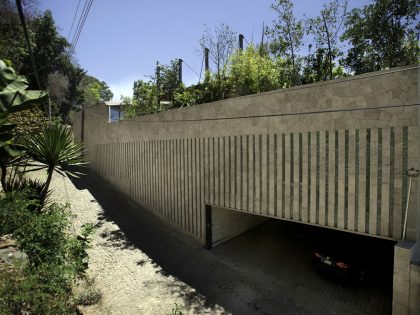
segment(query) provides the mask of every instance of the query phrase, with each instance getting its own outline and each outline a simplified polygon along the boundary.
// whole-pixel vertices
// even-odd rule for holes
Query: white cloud
[[[116,101],[120,100],[122,94],[124,96],[129,96],[131,97],[133,93],[133,89],[132,91],[134,81],[135,81],[142,78],[144,76],[140,75],[130,75],[118,81],[109,83],[109,86],[114,96],[113,95],[113,100],[117,100]]]

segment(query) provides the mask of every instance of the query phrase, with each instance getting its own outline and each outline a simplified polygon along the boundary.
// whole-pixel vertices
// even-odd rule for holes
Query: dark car
[[[333,246],[333,244],[328,244],[328,246],[324,245],[312,250],[312,259],[313,265],[317,270],[326,275],[332,276],[336,279],[346,281],[362,281],[365,279],[366,269],[363,262],[363,258],[358,256],[358,254],[353,253],[343,244]]]
[[[371,264],[377,262],[372,256],[374,247],[372,248],[371,242],[364,237],[358,235],[326,229],[320,231],[313,235],[312,242],[312,262],[314,267],[320,272],[325,275],[329,275],[335,279],[350,282],[357,282],[364,281],[369,274]]]

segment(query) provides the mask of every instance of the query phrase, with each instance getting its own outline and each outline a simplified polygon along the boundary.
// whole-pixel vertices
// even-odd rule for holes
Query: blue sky
[[[270,6],[274,0],[159,0],[95,0],[92,6],[76,47],[75,57],[81,67],[87,70],[89,74],[107,82],[114,94],[114,99],[118,100],[121,94],[131,97],[133,81],[152,75],[157,61],[168,65],[171,59],[181,58],[199,74],[203,58],[199,49],[199,42],[204,30],[204,24],[212,28],[225,22],[235,32],[244,34],[247,41],[260,41],[263,23],[270,26],[276,17]],[[39,6],[41,10],[51,9],[61,35],[68,36],[77,5],[79,0],[39,0]],[[300,17],[306,16],[310,17],[318,15],[325,0],[295,0],[294,4],[295,14]],[[198,81],[198,76],[185,65],[182,78],[187,85]],[[369,2],[368,0],[349,0],[349,8],[362,6]],[[81,0],[79,14],[85,1]]]

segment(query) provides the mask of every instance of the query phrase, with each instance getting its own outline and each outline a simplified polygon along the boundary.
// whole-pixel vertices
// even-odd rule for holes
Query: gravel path
[[[210,251],[204,249],[201,243],[184,234],[179,229],[132,202],[127,197],[106,185],[104,181],[93,173],[77,180],[55,175],[51,185],[54,201],[70,203],[76,232],[82,224],[91,223],[96,226],[92,247],[89,251],[90,260],[88,273],[95,281],[103,296],[101,305],[83,309],[83,314],[170,314],[176,303],[184,314],[295,315],[334,314],[386,314],[389,308],[379,293],[366,294],[367,290],[349,289],[326,280],[307,266],[302,271],[294,270],[307,260],[293,255],[301,240],[297,238],[295,243],[287,232],[284,238],[273,232],[285,229],[268,223]],[[288,255],[278,254],[279,247]]]
[[[103,296],[101,305],[86,308],[82,310],[84,314],[140,314],[169,315],[177,303],[184,314],[214,314],[267,315],[273,314],[292,315],[309,315],[314,313],[306,309],[297,301],[278,290],[277,282],[269,277],[260,278],[259,273],[251,274],[249,270],[238,268],[204,248],[201,243],[185,234],[179,229],[132,202],[122,194],[106,185],[104,181],[93,173],[76,180],[54,174],[51,186],[54,200],[62,203],[69,202],[74,216],[75,232],[82,224],[91,223],[96,226],[92,247],[89,251],[90,259],[88,273],[95,281]]]
[[[196,293],[195,289],[167,273],[144,252],[132,244],[114,221],[108,218],[97,201],[87,189],[77,189],[71,181],[66,177],[54,175],[51,185],[54,200],[63,203],[70,202],[72,212],[75,216],[74,223],[76,231],[82,224],[92,223],[96,226],[92,247],[89,251],[90,260],[88,273],[95,281],[97,288],[101,291],[103,296],[101,305],[83,309],[84,314],[170,314],[176,303],[185,314],[226,314],[225,310],[218,305],[206,306],[207,302],[205,297]]]

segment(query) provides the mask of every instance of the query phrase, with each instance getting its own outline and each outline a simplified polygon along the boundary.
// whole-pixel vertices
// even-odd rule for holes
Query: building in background
[[[105,102],[105,105],[108,106],[108,122],[110,123],[119,121],[122,117],[122,105],[121,101],[109,101]]]

